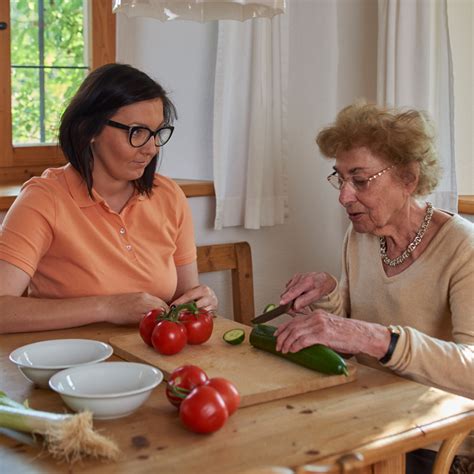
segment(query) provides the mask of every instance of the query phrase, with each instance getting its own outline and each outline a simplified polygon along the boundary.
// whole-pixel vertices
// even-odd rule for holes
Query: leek
[[[92,413],[88,411],[75,414],[59,414],[35,410],[10,399],[5,393],[0,391],[0,427],[42,435],[48,452],[56,459],[70,463],[74,463],[87,456],[112,460],[118,457],[119,450],[115,443],[94,431],[92,424]]]

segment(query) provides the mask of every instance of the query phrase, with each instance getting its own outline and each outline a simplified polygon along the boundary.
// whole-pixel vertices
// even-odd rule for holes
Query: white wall
[[[213,231],[214,198],[190,198],[198,244],[247,240],[252,247],[256,304],[257,312],[270,302],[276,302],[282,288],[291,275],[298,271],[325,270],[339,275],[340,261],[340,247],[347,222],[337,202],[337,194],[327,183],[325,177],[330,173],[332,164],[319,158],[314,140],[317,130],[333,119],[341,103],[329,103],[338,91],[346,104],[361,96],[375,99],[376,45],[376,3],[372,0],[340,1],[337,28],[340,36],[339,57],[327,44],[320,32],[326,20],[325,9],[330,7],[330,1],[297,0],[292,2],[290,14],[289,141],[289,186],[290,216],[286,224],[255,231],[236,228]],[[212,179],[211,148],[213,75],[217,27],[215,23],[168,22],[163,24],[157,20],[140,18],[129,19],[118,14],[118,60],[129,63],[150,73],[168,89],[178,108],[179,119],[175,136],[167,147],[160,172],[171,177]],[[221,315],[232,315],[229,277],[222,274],[202,275],[202,280],[215,288],[221,302]],[[324,72],[335,60],[339,65],[339,80],[332,83]]]
[[[211,22],[203,24],[185,21],[178,21],[163,23],[157,20],[146,18],[129,19],[124,15],[118,14],[117,61],[128,63],[145,71],[160,83],[170,95],[178,110],[178,122],[172,139],[163,150],[163,161],[160,170],[164,175],[181,178],[212,179],[212,162],[210,158],[212,147],[212,127],[213,87],[216,51],[217,23]]]
[[[453,60],[454,91],[455,99],[455,146],[458,190],[459,194],[474,194],[474,94],[473,90],[474,78],[474,2],[470,0],[448,0],[448,17]]]

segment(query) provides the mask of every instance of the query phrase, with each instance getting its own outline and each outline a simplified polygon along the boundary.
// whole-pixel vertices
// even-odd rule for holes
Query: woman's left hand
[[[218,305],[218,301],[216,296],[213,290],[209,287],[205,285],[199,285],[187,291],[182,295],[171,303],[169,304],[177,306],[181,304],[185,304],[191,301],[195,301],[198,308],[203,308],[209,311],[215,311]]]
[[[326,346],[340,353],[351,354],[364,353],[379,359],[386,353],[390,340],[390,332],[386,327],[378,324],[343,318],[318,309],[310,314],[297,316],[290,321],[280,325],[275,333],[277,340],[276,349],[282,353],[295,352],[318,343]]]

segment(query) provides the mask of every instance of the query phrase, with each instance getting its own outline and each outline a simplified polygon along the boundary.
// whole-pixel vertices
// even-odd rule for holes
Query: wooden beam
[[[115,62],[116,60],[116,17],[112,10],[112,2],[109,0],[94,0],[90,2],[91,8],[93,37],[92,46],[92,70],[102,65]]]
[[[11,124],[12,120],[11,111],[11,76],[10,59],[11,55],[10,42],[10,9],[8,0],[0,0],[0,20],[7,24],[6,29],[0,31],[0,106],[0,166],[11,166],[13,158],[12,151],[12,128]]]
[[[459,196],[458,207],[458,212],[462,214],[465,214],[474,215],[474,195],[461,195]]]

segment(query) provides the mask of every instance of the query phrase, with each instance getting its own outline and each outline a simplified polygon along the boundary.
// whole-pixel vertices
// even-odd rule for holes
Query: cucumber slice
[[[267,304],[264,309],[263,313],[269,312],[270,311],[276,308],[277,306],[275,304],[271,303],[269,304]]]
[[[245,337],[245,331],[239,328],[235,328],[237,329],[232,329],[225,332],[223,336],[224,341],[232,345],[236,345],[240,344],[244,341]]]

